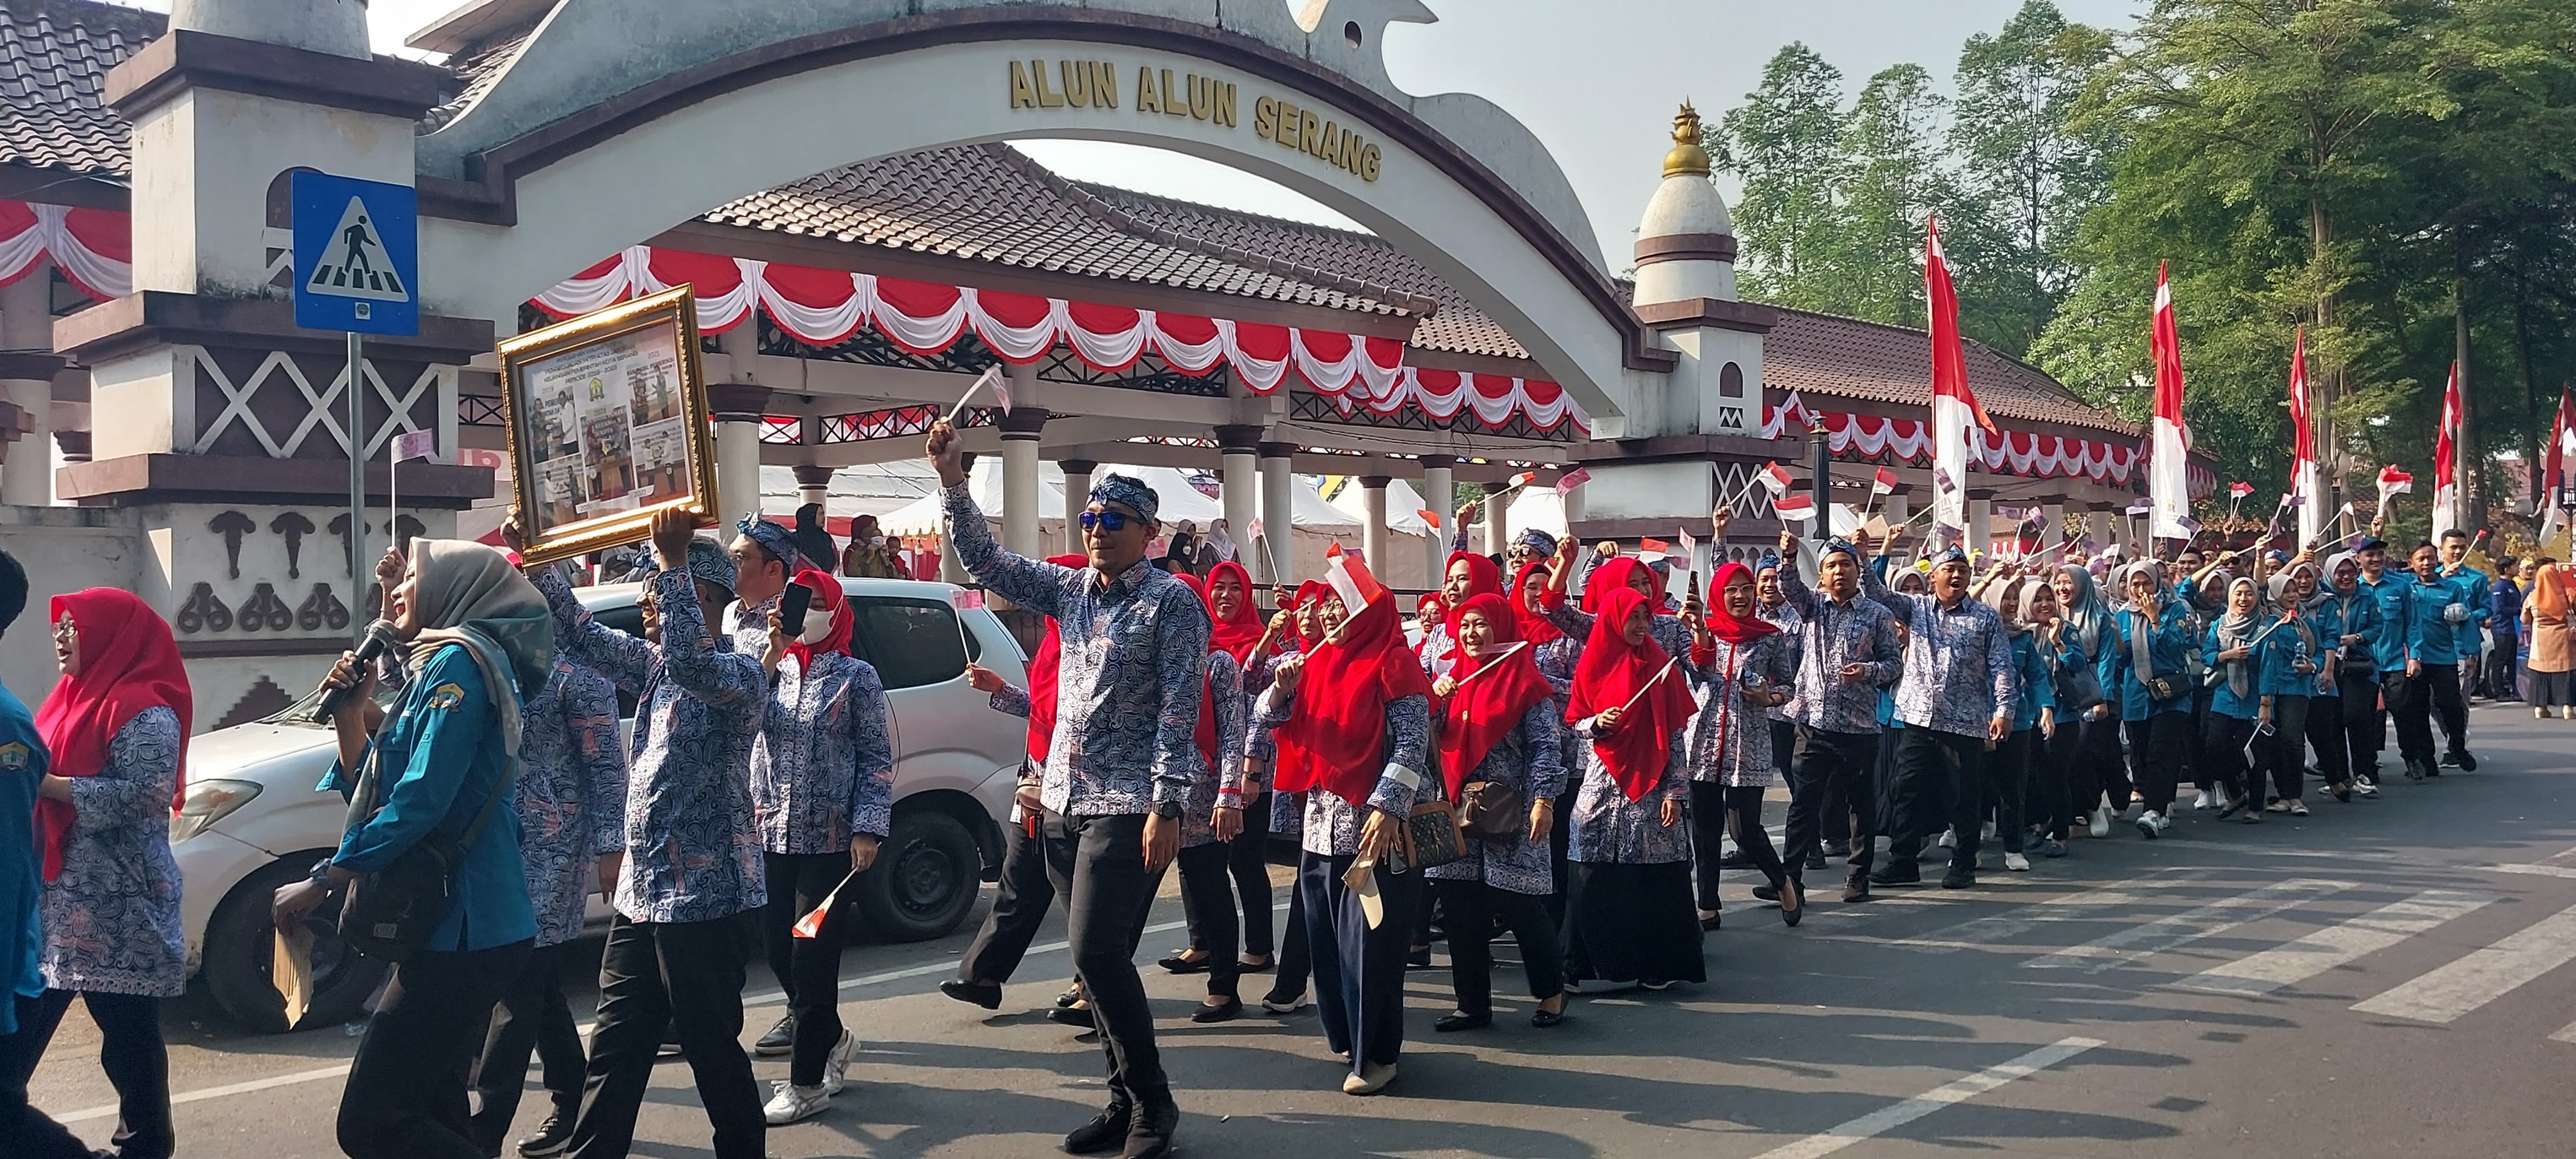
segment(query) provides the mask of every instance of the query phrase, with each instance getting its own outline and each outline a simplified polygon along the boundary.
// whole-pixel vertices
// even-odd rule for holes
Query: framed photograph
[[[520,510],[528,542],[522,560],[533,565],[645,540],[653,513],[675,505],[703,519],[714,509],[715,473],[709,407],[701,372],[693,295],[682,286],[508,339],[498,345],[503,406]]]

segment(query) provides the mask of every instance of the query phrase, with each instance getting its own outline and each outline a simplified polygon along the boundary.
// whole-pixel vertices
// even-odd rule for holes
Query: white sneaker
[[[2159,837],[2169,823],[2158,811],[2150,810],[2141,814],[2136,820],[2135,824],[2145,838],[2152,839]]]
[[[1396,1063],[1384,1064],[1363,1064],[1358,1071],[1346,1077],[1342,1088],[1345,1094],[1362,1096],[1378,1094],[1392,1081],[1396,1074]]]
[[[1943,833],[1938,842],[1939,847],[1946,849],[1955,847],[1956,838],[1955,829],[1947,829]]]
[[[2111,818],[2111,811],[2107,805],[2097,806],[2092,816],[2087,831],[2090,837],[2096,839],[2107,838],[2110,830]]]
[[[2031,867],[2030,862],[2024,853],[2008,852],[2004,858],[2005,869],[2012,871],[2028,871]]]
[[[764,1118],[769,1125],[783,1125],[792,1123],[819,1113],[827,1107],[831,1095],[824,1086],[799,1087],[786,1080],[773,1081],[774,1097],[764,1106]]]
[[[845,1072],[862,1045],[852,1032],[846,1029],[825,1060],[822,1088],[826,1096],[839,1094],[846,1086]]]
[[[2207,810],[2214,807],[2212,793],[2206,790],[2199,792],[2193,805],[2194,810]],[[2143,823],[2143,816],[2140,821]]]

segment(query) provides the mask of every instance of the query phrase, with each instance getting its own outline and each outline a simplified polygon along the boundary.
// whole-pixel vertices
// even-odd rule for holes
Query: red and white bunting
[[[2140,454],[2137,443],[2050,435],[2007,429],[1999,439],[1984,439],[1977,460],[1988,472],[2034,478],[2083,477],[2109,484],[2128,485]],[[1815,413],[1827,432],[1829,449],[1833,454],[1873,458],[1888,454],[1910,463],[1925,463],[1932,457],[1932,426],[1924,420],[1830,412]],[[1765,404],[1762,437],[1773,439],[1801,434],[1804,429],[1790,427],[1785,405]],[[2197,492],[2216,484],[2196,467],[2192,485]]]
[[[132,291],[130,216],[124,212],[54,205],[15,200],[0,200],[0,287],[12,284],[50,260],[80,292],[99,301],[122,297]]]

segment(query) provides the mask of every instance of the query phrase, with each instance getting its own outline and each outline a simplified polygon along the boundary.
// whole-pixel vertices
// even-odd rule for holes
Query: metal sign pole
[[[364,495],[364,469],[367,455],[363,404],[364,382],[363,337],[359,331],[346,333],[348,408],[348,442],[350,466],[350,540],[353,598],[362,599],[364,587],[373,569],[367,546]],[[366,629],[361,617],[352,616],[351,621],[353,640],[363,640]]]

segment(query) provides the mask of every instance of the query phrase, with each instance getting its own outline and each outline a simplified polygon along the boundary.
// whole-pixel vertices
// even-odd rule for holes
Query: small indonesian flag
[[[2126,510],[2126,514],[2130,516],[2138,516],[2151,514],[2154,510],[2154,502],[2152,498],[2139,498],[2131,503]]]
[[[1639,544],[1641,557],[1670,554],[1671,544],[1666,541],[1650,538],[1641,538]]]
[[[1356,616],[1360,610],[1386,594],[1386,589],[1376,580],[1363,561],[1355,554],[1330,549],[1325,578],[1337,595],[1349,615]]]
[[[2411,492],[2413,477],[2392,463],[2385,467],[2378,477],[2378,488],[2383,504],[2390,497]]]
[[[1698,542],[1685,527],[1678,532],[1679,557],[1687,560],[1695,557]]]
[[[837,905],[838,896],[859,874],[855,870],[845,876],[829,895],[811,911],[802,916],[792,927],[793,938],[811,940],[820,936],[830,915]]]
[[[1800,493],[1778,497],[1774,503],[1774,512],[1781,520],[1801,523],[1813,521],[1815,515],[1815,507],[1811,497]]]
[[[952,593],[952,606],[959,610],[983,609],[987,607],[985,595],[981,589],[961,588]]]
[[[1562,475],[1555,485],[1556,492],[1561,496],[1568,495],[1592,478],[1588,470],[1578,466]]]
[[[1442,516],[1437,511],[1430,509],[1418,509],[1416,513],[1424,520],[1429,527],[1436,530],[1442,528],[1443,524]]]
[[[1890,468],[1881,466],[1877,469],[1872,482],[1872,495],[1877,496],[1892,494],[1900,482],[1899,476]]]
[[[1755,479],[1775,497],[1787,494],[1792,484],[1792,479],[1788,472],[1777,463],[1769,463]]]
[[[2231,484],[2229,489],[2232,496],[2239,499],[2250,496],[2254,490],[2253,486],[2248,482],[2238,481]]]
[[[1263,528],[1262,521],[1257,517],[1248,522],[1248,533],[1255,540],[1261,539],[1263,535]]]
[[[2306,506],[2307,496],[2303,494],[2291,493],[2286,493],[2282,496],[2280,505],[2284,508],[2302,508]]]
[[[436,453],[436,432],[432,430],[405,431],[396,435],[393,441],[393,462],[428,458]]]
[[[1524,472],[1511,477],[1508,489],[1518,489],[1526,486],[1535,481],[1537,472]]]
[[[1956,491],[1958,486],[1956,481],[1945,467],[1937,466],[1934,469],[1934,480],[1939,491],[1946,493]]]

